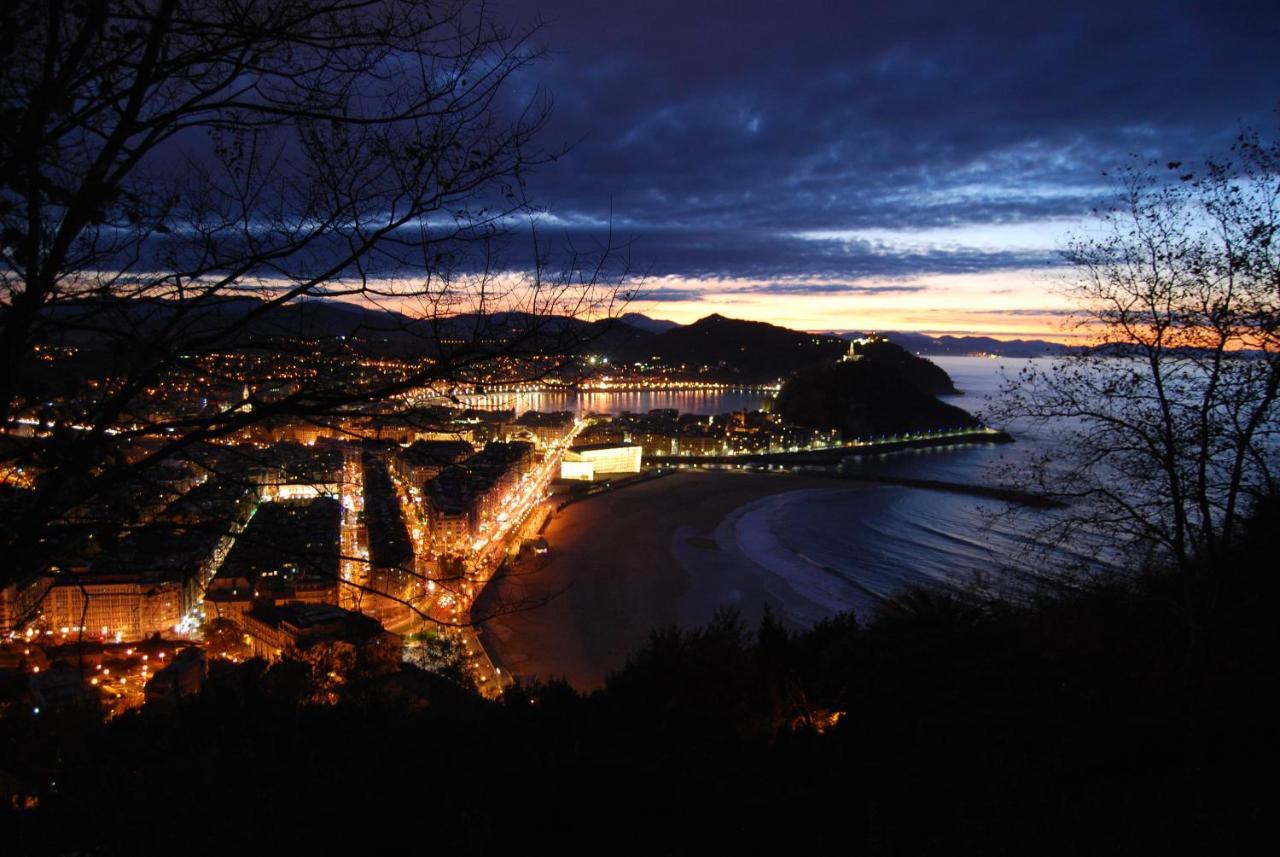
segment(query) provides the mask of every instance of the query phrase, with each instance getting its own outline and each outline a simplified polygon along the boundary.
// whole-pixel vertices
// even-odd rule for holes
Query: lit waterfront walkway
[[[476,600],[502,564],[513,545],[525,536],[529,524],[539,518],[533,513],[545,503],[551,482],[557,477],[563,456],[587,423],[577,420],[571,430],[562,438],[547,445],[535,470],[519,483],[502,501],[504,518],[493,531],[475,541],[462,561],[463,574],[448,580],[442,578],[440,561],[429,557],[429,526],[422,519],[411,494],[411,488],[392,476],[408,524],[415,555],[415,575],[417,579],[427,578],[426,586],[412,599],[416,618],[412,625],[422,627],[431,626],[460,646],[465,654],[467,668],[481,693],[492,698],[499,696],[512,681],[493,661],[481,641],[471,610]]]
[[[1004,431],[985,427],[963,429],[945,429],[922,432],[887,435],[871,439],[859,439],[833,444],[824,444],[803,448],[792,448],[767,451],[729,450],[710,455],[647,455],[646,461],[653,464],[680,466],[684,465],[742,463],[785,464],[792,463],[833,464],[850,455],[872,455],[904,449],[963,444],[1012,443],[1013,437]]]

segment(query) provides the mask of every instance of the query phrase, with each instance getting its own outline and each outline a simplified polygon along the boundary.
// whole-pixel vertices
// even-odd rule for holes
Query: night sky
[[[537,174],[530,189],[545,212],[539,226],[585,247],[600,239],[611,212],[615,235],[631,240],[634,268],[646,274],[634,309],[683,322],[714,312],[808,329],[869,329],[1050,336],[1065,304],[1056,287],[1055,252],[1112,190],[1102,171],[1123,164],[1129,154],[1188,161],[1224,150],[1245,122],[1273,135],[1280,127],[1280,4],[1273,2],[923,2],[767,2],[504,0],[499,13],[512,22],[545,21],[537,40],[552,52],[520,85],[543,85],[556,99],[547,143],[579,141],[567,157]]]

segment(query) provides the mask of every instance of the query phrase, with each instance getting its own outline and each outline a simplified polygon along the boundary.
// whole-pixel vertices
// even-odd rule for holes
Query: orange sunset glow
[[[851,282],[848,292],[796,294],[755,291],[753,282],[741,280],[692,280],[670,277],[647,281],[637,288],[630,309],[684,324],[713,313],[807,330],[856,330],[913,331],[938,335],[982,335],[1000,339],[1033,338],[1063,342],[1077,341],[1080,337],[1067,316],[1072,306],[1061,290],[1069,283],[1063,271],[1021,270],[989,273],[921,276],[900,283],[871,280]],[[782,286],[802,293],[810,280],[783,281]],[[650,300],[655,291],[664,297]]]

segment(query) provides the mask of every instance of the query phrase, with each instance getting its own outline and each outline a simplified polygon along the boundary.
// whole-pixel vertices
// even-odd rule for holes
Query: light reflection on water
[[[617,414],[626,411],[643,413],[655,409],[676,409],[682,413],[717,414],[745,410],[770,409],[775,398],[773,394],[732,391],[703,390],[593,391],[537,392],[501,392],[484,395],[468,395],[461,398],[471,407],[489,409],[514,409],[518,414],[528,410],[548,411],[569,410],[579,414],[593,412]],[[1029,361],[1022,359],[999,359],[956,357],[937,357],[932,360],[947,371],[963,394],[942,398],[970,411],[979,412],[985,407],[988,397],[997,393],[1005,371],[1012,376]]]
[[[676,409],[682,413],[717,414],[743,410],[767,410],[772,407],[773,398],[771,394],[715,391],[678,390],[656,391],[603,391],[499,393],[467,396],[465,400],[470,406],[481,409],[504,410],[513,409],[519,414],[529,410],[542,411],[571,411],[577,414],[594,413],[618,414],[624,411],[643,413],[656,409]]]

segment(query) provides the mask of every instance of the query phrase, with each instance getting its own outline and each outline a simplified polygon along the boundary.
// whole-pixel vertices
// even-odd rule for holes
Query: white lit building
[[[565,479],[591,481],[595,479],[597,474],[640,473],[642,458],[642,447],[638,445],[609,443],[602,443],[575,447],[565,453],[561,465],[560,478]]]

